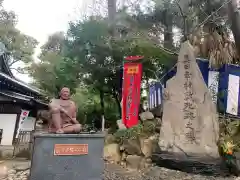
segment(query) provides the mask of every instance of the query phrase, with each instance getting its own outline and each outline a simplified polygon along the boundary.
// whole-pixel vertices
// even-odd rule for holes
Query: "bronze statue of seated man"
[[[80,123],[78,122],[76,118],[77,110],[75,103],[71,100],[70,99],[70,89],[66,87],[64,87],[60,92],[60,98],[58,99],[54,99],[50,102],[49,106],[51,114],[51,120],[49,123],[49,131],[50,133],[54,133],[63,134],[61,133],[72,134],[78,133],[81,131],[82,127]]]

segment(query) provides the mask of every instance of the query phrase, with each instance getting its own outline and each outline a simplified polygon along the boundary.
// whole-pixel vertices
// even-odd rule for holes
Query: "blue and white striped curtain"
[[[239,88],[240,90],[239,85],[240,77],[232,74],[230,74],[228,80],[228,86],[227,103],[226,101],[227,106],[226,111],[227,113],[240,116],[240,108],[239,110],[240,105],[239,96],[240,96],[239,91],[240,93]]]
[[[152,84],[149,89],[149,109],[152,109],[162,104],[163,90],[161,83],[157,82],[157,83]]]
[[[240,116],[240,82],[240,68],[239,66],[231,65],[226,65],[221,68],[217,70],[213,70],[208,68],[209,64],[207,60],[198,59],[197,61],[200,69],[202,73],[204,79],[206,83],[209,88],[212,98],[215,103],[221,104],[223,105],[221,105],[225,113],[231,114],[236,116]],[[220,93],[222,97],[218,96]]]
[[[222,67],[223,68],[217,70],[209,69],[209,64],[207,60],[199,59],[197,59],[197,62],[202,73],[205,82],[209,89],[212,96],[212,100],[217,104],[222,104],[223,106],[223,110],[227,113],[238,116],[240,116],[240,68],[239,66],[231,65],[226,65]],[[163,89],[160,83],[155,83],[154,85],[150,86],[149,93],[149,108],[151,109],[156,107],[162,103],[162,99],[163,95],[162,96]],[[219,94],[222,94],[222,97],[219,97]],[[172,75],[176,75],[175,74],[171,72]]]

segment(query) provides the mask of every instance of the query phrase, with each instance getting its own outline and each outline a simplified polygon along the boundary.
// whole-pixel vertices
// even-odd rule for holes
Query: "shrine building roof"
[[[0,91],[0,95],[14,100],[28,103],[29,104],[38,104],[42,106],[42,107],[46,107],[49,105],[39,100],[34,98],[35,97],[25,95],[11,91]]]
[[[15,86],[15,85],[22,89],[26,92],[26,91],[34,94],[38,96],[43,96],[43,93],[39,89],[32,87],[24,82],[23,82],[15,77],[14,76],[10,69],[9,65],[7,63],[7,59],[9,58],[9,54],[6,49],[3,43],[0,42],[0,82],[1,84],[1,79],[5,80],[3,81],[9,82],[13,85]]]

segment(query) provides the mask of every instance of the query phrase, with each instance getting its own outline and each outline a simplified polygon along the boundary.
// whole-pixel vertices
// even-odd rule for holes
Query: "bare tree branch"
[[[204,20],[196,26],[193,30],[194,31],[191,31],[188,35],[192,34],[193,33],[202,26],[206,24],[210,19],[211,17],[218,13],[218,11],[220,11],[223,7],[231,2],[231,0],[228,0],[222,4],[218,9],[215,10],[217,11],[212,12],[208,17],[207,16],[205,20]]]
[[[10,63],[8,63],[9,67],[10,67],[17,62],[21,61],[19,60],[14,60]]]
[[[184,15],[183,11],[179,3],[180,2],[174,1],[179,9],[181,15],[183,19],[184,26],[183,30],[183,34],[185,41],[187,38],[187,31],[186,33],[187,29],[186,16],[187,15]]]
[[[24,71],[17,68],[14,68],[10,67],[10,70],[14,70],[19,73],[22,74],[27,74],[29,73],[25,72]]]

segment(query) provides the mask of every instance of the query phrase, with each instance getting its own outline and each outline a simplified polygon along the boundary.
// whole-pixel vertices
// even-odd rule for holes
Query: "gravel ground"
[[[195,170],[195,174],[188,172],[184,172],[176,170],[173,170],[166,168],[158,166],[154,166],[145,170],[141,171],[130,171],[118,165],[105,162],[105,167],[103,180],[240,180],[240,178],[238,178],[231,176],[219,176],[220,172],[217,170],[213,168],[204,169],[204,175],[203,173],[203,169],[199,169],[199,168]],[[24,170],[29,168],[30,166],[30,162],[28,161],[7,161],[3,163],[9,168],[8,177],[6,180],[26,180],[29,172],[29,170]],[[205,175],[208,172],[212,173],[209,176]],[[13,165],[13,163],[15,167],[13,170]],[[17,169],[18,173],[15,173]],[[213,174],[212,171],[216,171]],[[193,168],[191,167],[191,169],[195,169]]]
[[[233,177],[210,176],[206,176],[197,174],[193,174],[179,171],[175,170],[171,170],[161,167],[159,167],[155,166],[143,171],[128,171],[120,166],[113,164],[105,163],[105,170],[103,179],[106,180],[240,180],[239,178]],[[15,169],[11,169],[8,173],[8,177],[3,180],[27,180],[27,178],[29,174],[29,169],[25,170],[17,171]]]
[[[197,174],[201,172],[195,172],[196,174],[183,172],[179,171],[156,166],[149,168],[140,172],[132,171],[128,171],[125,169],[117,165],[113,164],[106,163],[105,166],[104,178],[102,179],[109,180],[240,180],[240,177],[239,179],[235,177],[232,176],[226,177],[215,174],[216,175],[208,175],[210,176],[205,175]]]

